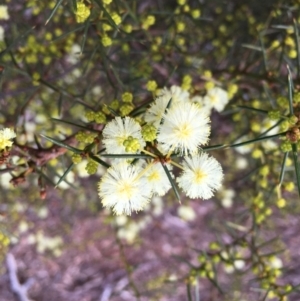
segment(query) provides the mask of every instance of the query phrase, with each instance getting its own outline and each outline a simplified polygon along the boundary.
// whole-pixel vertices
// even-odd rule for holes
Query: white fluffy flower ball
[[[169,180],[163,167],[160,162],[156,162],[145,167],[146,171],[145,173],[145,177],[149,186],[150,186],[152,191],[154,195],[162,196],[166,194],[171,187],[170,181]],[[166,167],[170,171],[173,167],[169,164],[167,164]]]
[[[116,215],[125,214],[130,215],[132,211],[141,211],[149,201],[152,195],[150,186],[145,178],[140,176],[142,170],[141,167],[128,164],[125,160],[119,163],[110,167],[101,179],[98,186],[98,191],[104,207],[110,207]]]
[[[161,145],[160,147],[166,155],[169,152],[177,151],[181,154],[186,155],[189,153],[196,153],[201,145],[207,144],[210,131],[210,120],[207,114],[198,105],[188,102],[182,102],[173,105],[163,116],[163,123],[159,126],[158,131],[157,140]]]
[[[165,88],[160,92],[158,96],[150,107],[145,114],[145,121],[148,123],[152,124],[157,128],[160,124],[163,116],[170,101],[171,99],[171,107],[179,102],[184,102],[189,101],[189,93],[186,91],[177,86],[173,86],[169,89]]]
[[[208,199],[212,197],[214,193],[214,191],[220,188],[223,177],[223,172],[221,166],[217,160],[212,157],[209,157],[206,153],[202,153],[197,155],[193,157],[186,157],[184,164],[184,169],[181,175],[177,179],[178,184],[181,189],[185,192],[188,197],[193,198],[197,198]]]

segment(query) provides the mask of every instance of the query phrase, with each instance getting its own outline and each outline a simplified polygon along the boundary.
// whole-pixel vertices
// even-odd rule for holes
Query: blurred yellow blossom
[[[7,147],[11,147],[13,143],[11,140],[12,139],[16,137],[16,135],[14,131],[8,128],[6,128],[1,130],[0,131],[0,150],[4,150]]]
[[[77,5],[77,11],[75,12],[76,18],[77,23],[82,23],[88,18],[90,14],[90,10],[84,3],[80,2],[78,2]]]
[[[151,15],[150,15],[143,21],[142,26],[142,28],[146,30],[151,26],[154,25],[156,20],[155,21],[155,16]]]
[[[112,45],[112,41],[110,37],[106,35],[104,35],[101,40],[102,43],[104,47],[107,47]]]
[[[8,20],[9,18],[8,9],[6,5],[0,5],[0,20]]]

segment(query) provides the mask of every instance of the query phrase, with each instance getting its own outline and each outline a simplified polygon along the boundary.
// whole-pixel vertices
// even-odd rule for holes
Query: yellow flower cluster
[[[85,22],[85,20],[89,17],[90,13],[90,9],[83,3],[82,2],[78,2],[77,5],[77,11],[75,13],[77,23],[81,23]]]

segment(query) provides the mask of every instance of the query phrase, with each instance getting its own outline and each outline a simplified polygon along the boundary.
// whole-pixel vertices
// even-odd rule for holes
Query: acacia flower
[[[14,131],[8,128],[3,128],[5,129],[0,130],[0,150],[3,150],[7,147],[11,147],[13,143],[11,140],[12,139],[16,137],[16,135]]]
[[[196,95],[191,98],[191,102],[195,103],[196,104],[200,107],[202,111],[205,111],[207,115],[210,115],[211,113],[212,108],[211,105],[206,102],[204,102],[204,97],[202,96]]]
[[[224,108],[228,102],[229,100],[227,91],[226,91],[219,87],[215,87],[207,91],[207,96],[204,96],[203,101],[203,105],[209,107],[213,108],[217,111],[220,112],[224,110]]]
[[[171,106],[179,102],[185,101],[189,101],[189,94],[188,92],[181,89],[181,88],[177,86],[173,86],[169,89],[165,88],[160,92],[158,96],[152,104],[145,114],[145,121],[148,123],[152,124],[157,128],[161,122],[164,113],[165,113],[167,106],[171,99]]]
[[[101,179],[98,186],[99,195],[102,200],[102,205],[105,207],[111,207],[115,214],[119,215],[124,213],[130,215],[132,211],[141,211],[149,201],[152,195],[151,192],[151,188],[144,176],[140,177],[139,175],[142,171],[142,167],[131,165],[124,160],[117,164],[110,167]]]
[[[117,117],[108,123],[105,127],[103,131],[103,144],[105,145],[107,153],[114,154],[123,154],[127,153],[126,150],[126,146],[124,146],[124,142],[130,137],[136,141],[139,145],[140,149],[144,148],[146,144],[142,137],[141,130],[141,126],[133,118],[127,117],[123,118]],[[139,153],[139,150],[135,151]]]
[[[193,198],[197,198],[208,199],[212,197],[214,193],[214,191],[220,188],[223,177],[223,172],[221,166],[217,160],[212,157],[209,157],[207,153],[202,153],[197,155],[193,157],[186,157],[184,163],[184,169],[181,175],[177,178],[177,182],[180,188],[185,192],[188,197]]]
[[[210,133],[210,126],[209,124],[210,120],[205,110],[203,110],[196,104],[189,102],[181,102],[173,105],[163,116],[163,122],[158,129],[157,141],[161,144],[161,148],[166,155],[169,152],[177,151],[181,154],[185,155],[189,153],[195,153],[200,145],[205,145],[208,141],[208,137]]]
[[[153,165],[151,162],[148,170],[147,167],[144,168],[147,169],[147,170],[144,175],[147,181],[147,185],[151,187],[152,192],[156,195],[161,196],[165,195],[171,187],[170,181],[169,180],[163,167],[160,162],[155,162]],[[170,171],[172,167],[170,164],[165,165],[168,169]]]
[[[85,20],[89,17],[90,13],[90,9],[82,2],[77,2],[77,10],[75,12],[76,19],[77,23],[81,23],[85,22]]]

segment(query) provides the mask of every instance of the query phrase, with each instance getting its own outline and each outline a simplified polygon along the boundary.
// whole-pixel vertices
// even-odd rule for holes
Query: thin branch
[[[8,252],[6,259],[7,267],[9,276],[11,291],[16,295],[19,300],[20,301],[30,301],[32,300],[28,298],[27,293],[28,290],[33,283],[34,279],[32,278],[29,279],[23,284],[20,283],[17,275],[17,266],[15,258],[13,254],[9,253]]]

